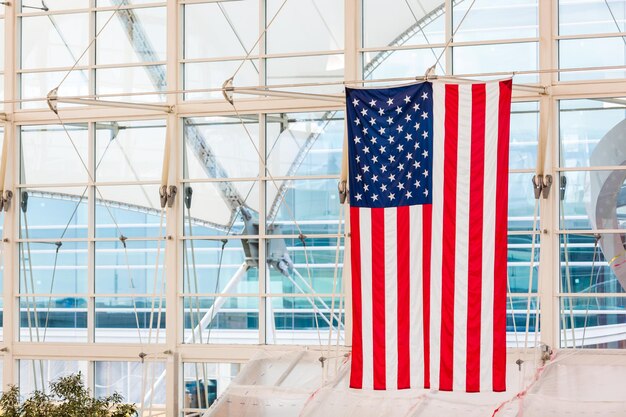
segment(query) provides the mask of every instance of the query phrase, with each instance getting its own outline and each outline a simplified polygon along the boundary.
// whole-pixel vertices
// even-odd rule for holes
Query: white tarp
[[[319,352],[299,351],[272,353],[263,351],[254,359],[250,361],[206,415],[213,417],[229,416],[248,417],[322,417],[335,416],[358,417],[402,416],[411,417],[505,417],[520,416],[539,417],[626,416],[626,397],[623,389],[626,378],[626,355],[615,351],[603,352],[597,351],[563,350],[556,353],[545,366],[533,359],[526,360],[520,369],[515,362],[518,355],[509,352],[507,393],[456,393],[425,390],[377,391],[352,390],[348,388],[349,359],[342,356],[325,361],[326,371],[321,369]],[[326,380],[322,382],[324,372],[328,374]]]

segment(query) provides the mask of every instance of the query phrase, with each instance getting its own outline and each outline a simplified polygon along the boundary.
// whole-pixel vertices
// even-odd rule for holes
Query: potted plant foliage
[[[52,383],[50,389],[50,394],[40,391],[36,391],[23,401],[20,401],[19,391],[18,387],[14,386],[0,396],[0,417],[132,417],[137,415],[137,407],[133,404],[124,404],[122,396],[118,393],[100,398],[92,397],[90,390],[85,387],[80,373],[63,377]]]

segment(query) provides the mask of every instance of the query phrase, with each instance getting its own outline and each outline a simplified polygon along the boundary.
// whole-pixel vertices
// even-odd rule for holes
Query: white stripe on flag
[[[409,207],[410,253],[410,336],[409,340],[410,348],[410,368],[411,388],[423,387],[424,383],[424,358],[423,291],[422,262],[423,264],[422,240],[423,228],[422,219],[423,205],[415,205]]]
[[[360,208],[360,219],[361,267],[361,285],[362,307],[363,316],[362,321],[363,345],[363,389],[373,389],[373,319],[372,314],[373,310],[372,301],[372,240],[371,209],[367,208]]]
[[[433,141],[432,192],[432,247],[431,251],[430,332],[430,388],[439,389],[441,319],[442,275],[442,241],[441,237],[443,232],[444,158],[445,85],[441,83],[434,83],[433,88],[433,102],[434,123],[433,128],[434,136]]]
[[[384,208],[385,252],[385,331],[386,344],[385,348],[386,370],[386,389],[391,390],[397,389],[398,375],[398,328],[397,324],[398,314],[398,297],[397,252],[397,207]]]
[[[470,181],[471,169],[470,164],[472,129],[471,121],[472,113],[472,85],[463,83],[459,88],[458,137],[456,219],[455,260],[454,335],[453,390],[466,390],[467,342],[467,314],[468,292],[469,215]]]
[[[485,112],[486,116],[485,135],[485,154],[484,177],[489,180],[484,183],[483,246],[482,282],[481,329],[481,352],[480,385],[481,391],[487,391],[492,390],[493,382],[492,370],[493,354],[493,306],[494,288],[493,284],[494,274],[495,217],[497,159],[498,117],[493,116],[499,114],[499,83],[486,83],[486,105]]]

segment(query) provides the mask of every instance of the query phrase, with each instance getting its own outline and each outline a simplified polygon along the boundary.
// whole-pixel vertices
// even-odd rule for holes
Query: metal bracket
[[[58,100],[57,102],[58,96],[58,87],[57,87],[53,89],[47,94],[47,104],[51,111],[58,115]]]
[[[234,105],[233,96],[234,89],[233,82],[233,77],[231,77],[224,82],[222,86],[222,94],[226,101],[227,101],[232,105]]]
[[[172,185],[170,186],[169,187],[169,191],[167,195],[167,204],[168,208],[169,208],[173,207],[177,193],[177,187]]]
[[[26,213],[28,204],[28,193],[27,191],[23,191],[21,194],[21,197],[20,206],[23,213]]]
[[[563,201],[564,200],[567,182],[567,180],[565,176],[561,176],[560,181],[559,188],[560,196],[560,200]]]
[[[541,359],[544,365],[551,359],[552,351],[552,350],[549,345],[543,344],[540,346],[541,350]]]
[[[162,185],[159,189],[159,195],[161,208],[165,208],[165,207],[167,203],[167,187],[166,185]]]
[[[548,198],[553,181],[552,175],[536,175],[532,177],[532,181],[535,199],[542,197],[546,200]]]
[[[9,210],[13,196],[13,192],[10,190],[5,190],[2,196],[0,206],[0,210],[4,210],[6,212]]]
[[[346,200],[348,191],[347,190],[347,185],[345,180],[338,182],[338,189],[340,200],[340,204],[344,204]]]
[[[193,191],[192,187],[188,186],[186,188],[185,186],[184,204],[187,209],[190,209],[192,201]]]

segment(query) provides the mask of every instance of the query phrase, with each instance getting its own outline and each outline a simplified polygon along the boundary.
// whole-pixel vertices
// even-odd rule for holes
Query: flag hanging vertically
[[[350,387],[367,389],[399,389],[425,387],[442,390],[481,391],[505,391],[506,329],[508,151],[512,81],[507,80],[478,84],[424,83],[392,88],[346,89],[349,165],[353,328]]]

